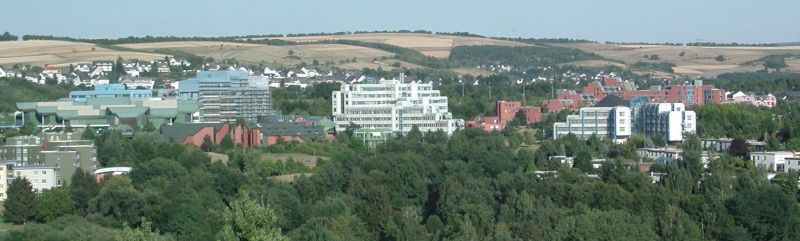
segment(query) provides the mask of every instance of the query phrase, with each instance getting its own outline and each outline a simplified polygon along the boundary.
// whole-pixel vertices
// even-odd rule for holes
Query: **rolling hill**
[[[735,72],[753,72],[763,68],[758,60],[773,54],[800,54],[800,46],[750,47],[746,46],[724,47],[649,45],[625,45],[594,43],[547,43],[534,45],[526,43],[490,38],[418,33],[362,33],[336,35],[248,38],[226,38],[216,41],[181,41],[99,45],[89,43],[49,40],[0,42],[0,65],[24,64],[65,66],[71,63],[86,62],[102,59],[114,59],[118,56],[146,60],[164,58],[163,52],[176,51],[217,59],[235,59],[241,63],[292,66],[302,63],[310,64],[315,60],[321,63],[330,63],[339,68],[358,70],[364,68],[374,68],[393,69],[399,66],[409,68],[448,68],[462,74],[490,74],[484,70],[476,68],[475,64],[482,54],[480,49],[470,53],[470,62],[452,58],[453,49],[466,46],[510,52],[507,48],[490,48],[485,46],[497,46],[518,48],[534,54],[529,61],[524,61],[525,56],[514,56],[514,63],[537,63],[534,48],[548,48],[555,47],[575,49],[600,57],[581,58],[557,64],[596,67],[611,65],[626,68],[634,68],[635,72],[650,74],[656,77],[691,76],[715,76],[722,73]],[[648,63],[674,62],[675,66],[670,72],[661,69],[640,68]],[[800,72],[800,58],[787,58],[787,71]],[[491,63],[503,64],[503,57],[486,55]],[[396,58],[398,51],[418,55],[411,58]],[[280,40],[287,44],[262,44],[258,40]],[[715,60],[720,55],[724,57],[724,61]],[[658,55],[657,59],[644,57]],[[572,52],[563,51],[566,55]]]

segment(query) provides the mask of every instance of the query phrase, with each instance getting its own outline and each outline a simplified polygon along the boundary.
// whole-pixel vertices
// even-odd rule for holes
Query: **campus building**
[[[360,128],[354,131],[353,136],[362,142],[366,146],[369,148],[375,148],[379,145],[386,142],[395,137],[395,135],[393,131],[389,129],[378,129]]]
[[[191,100],[161,99],[144,99],[125,97],[89,97],[82,101],[73,101],[69,100],[45,102],[20,102],[15,105],[22,114],[23,122],[32,121],[42,128],[64,127],[85,128],[89,126],[107,128],[125,127],[125,129],[136,128],[143,126],[148,122],[157,127],[163,124],[195,122],[200,117],[197,113],[199,107],[197,101]]]
[[[579,138],[588,139],[590,136],[595,135],[600,138],[608,138],[618,143],[623,142],[632,134],[631,111],[630,107],[620,106],[614,107],[593,107],[581,108],[578,115],[568,115],[565,122],[558,122],[554,124],[553,135],[555,139],[571,134],[575,135]]]
[[[685,105],[681,103],[646,103],[635,106],[635,132],[643,134],[652,138],[660,138],[667,142],[678,142],[683,140],[684,133],[696,133],[696,115],[694,111],[687,111]]]
[[[526,106],[522,106],[522,103],[518,101],[498,101],[496,104],[496,116],[480,116],[471,121],[465,121],[465,126],[475,128],[480,128],[486,131],[502,130],[505,129],[506,125],[514,119],[519,111],[522,111],[526,120],[526,124],[537,123],[542,121],[542,107]]]
[[[450,135],[458,129],[464,126],[464,121],[460,119],[453,119],[451,114],[448,110],[448,100],[446,96],[441,96],[439,91],[434,89],[431,83],[405,83],[402,79],[382,79],[378,81],[368,80],[361,84],[342,84],[340,90],[332,92],[332,110],[336,132],[344,131],[351,123],[364,128],[389,129],[398,134],[406,135],[415,125],[422,133],[433,132],[440,130]]]
[[[191,144],[200,147],[207,136],[215,144],[221,144],[223,138],[229,136],[234,144],[239,145],[243,148],[272,145],[283,142],[293,142],[322,141],[326,138],[323,126],[310,122],[260,122],[256,124],[249,124],[239,125],[228,123],[194,123],[165,125],[162,129],[162,136],[184,144]]]
[[[235,122],[238,117],[250,122],[256,122],[259,116],[271,114],[271,101],[268,77],[260,76],[250,76],[244,71],[199,71],[194,78],[181,81],[178,88],[178,99],[183,100],[193,100],[199,102],[199,117],[201,122],[213,123],[228,122]]]
[[[115,97],[131,99],[148,99],[153,97],[153,91],[148,89],[126,89],[125,84],[99,84],[94,86],[94,90],[71,91],[69,94],[69,99],[73,101],[84,102],[88,99],[106,97]]]

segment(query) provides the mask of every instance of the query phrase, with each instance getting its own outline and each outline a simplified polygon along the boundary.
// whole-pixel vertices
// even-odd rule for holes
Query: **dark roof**
[[[262,134],[269,136],[272,135],[284,135],[301,136],[305,139],[310,139],[323,140],[325,136],[325,132],[322,126],[315,125],[307,126],[303,123],[270,122],[261,122],[258,129],[261,130]]]
[[[222,123],[187,123],[185,124],[181,124],[165,125],[162,130],[162,136],[168,139],[172,139],[179,142],[183,140],[188,136],[194,134],[204,127],[212,126],[214,128],[215,132],[221,127]]]
[[[608,107],[625,106],[629,106],[629,101],[624,100],[621,98],[615,95],[606,95],[605,97],[594,105],[594,107]]]

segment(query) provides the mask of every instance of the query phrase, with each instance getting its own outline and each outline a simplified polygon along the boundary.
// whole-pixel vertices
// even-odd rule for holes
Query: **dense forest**
[[[550,66],[562,63],[594,59],[603,59],[598,55],[584,52],[576,49],[557,47],[529,47],[487,46],[459,46],[452,49],[449,60],[461,66],[476,66],[488,64],[501,64],[521,67],[544,66]]]

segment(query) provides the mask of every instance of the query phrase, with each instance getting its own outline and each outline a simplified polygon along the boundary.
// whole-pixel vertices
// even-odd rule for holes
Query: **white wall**
[[[57,174],[55,168],[15,168],[14,171],[16,177],[23,177],[27,179],[31,182],[34,191],[40,192],[43,190],[52,188],[58,186]]]

